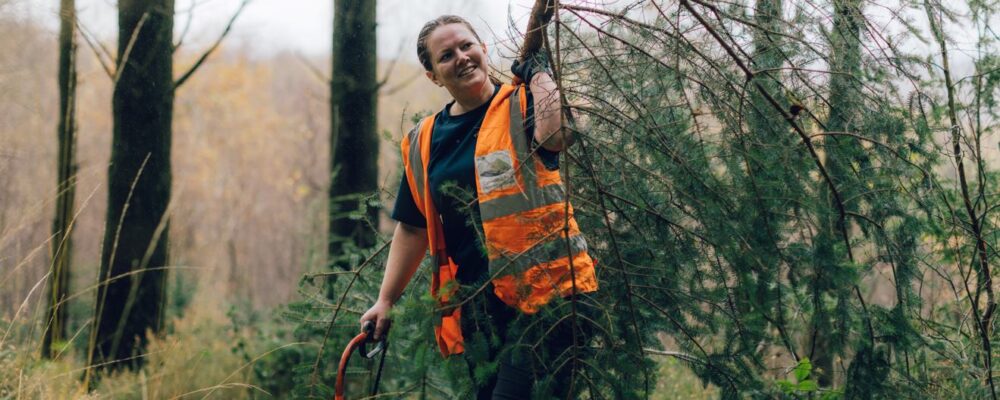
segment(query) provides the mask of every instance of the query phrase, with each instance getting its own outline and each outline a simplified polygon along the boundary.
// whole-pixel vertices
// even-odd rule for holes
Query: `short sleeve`
[[[391,218],[397,221],[413,226],[421,228],[426,228],[426,219],[415,203],[414,199],[405,175],[404,174],[401,181]]]
[[[542,147],[534,138],[534,114],[533,97],[530,91],[526,91],[527,98],[526,123],[525,129],[527,137],[532,149],[537,149],[536,153],[539,157],[546,168],[551,171],[559,169],[559,152],[550,151]]]

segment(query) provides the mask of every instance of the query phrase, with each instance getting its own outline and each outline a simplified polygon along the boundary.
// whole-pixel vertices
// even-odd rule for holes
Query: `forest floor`
[[[39,350],[38,318],[31,323],[20,317],[13,324],[8,318],[0,321],[0,399],[137,399],[216,398],[225,399],[274,398],[255,382],[254,364],[269,353],[284,347],[310,344],[293,343],[279,344],[266,339],[279,323],[269,318],[259,318],[255,324],[248,325],[237,316],[248,311],[219,305],[217,301],[196,295],[183,314],[171,319],[169,333],[151,339],[145,359],[145,366],[137,372],[123,372],[104,377],[85,393],[81,383],[85,363],[86,333],[74,336],[54,361],[41,360]],[[660,359],[660,369],[652,400],[717,398],[718,392],[713,386],[707,387],[682,363],[674,359]]]

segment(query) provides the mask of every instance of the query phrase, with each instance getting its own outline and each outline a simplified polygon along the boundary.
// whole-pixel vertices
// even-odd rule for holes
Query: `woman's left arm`
[[[543,70],[531,76],[529,88],[532,94],[534,103],[534,120],[535,124],[534,135],[535,140],[545,149],[556,152],[562,151],[572,144],[575,136],[567,129],[562,129],[561,97],[557,86],[548,72]]]

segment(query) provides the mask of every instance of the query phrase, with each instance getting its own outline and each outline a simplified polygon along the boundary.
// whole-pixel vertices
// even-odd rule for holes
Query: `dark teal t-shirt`
[[[435,117],[428,168],[428,176],[431,197],[442,219],[443,231],[448,252],[454,262],[459,266],[456,278],[460,284],[476,284],[484,282],[488,271],[488,260],[481,240],[483,236],[476,192],[474,161],[476,140],[479,128],[493,98],[476,109],[457,116],[450,115],[451,102]],[[397,221],[422,228],[426,227],[425,217],[416,206],[404,175],[401,182],[392,216]],[[539,147],[537,152],[546,168],[558,169],[558,154]],[[529,91],[528,96],[525,128],[528,140],[533,142],[533,101]],[[499,89],[498,85],[494,92],[494,97]]]

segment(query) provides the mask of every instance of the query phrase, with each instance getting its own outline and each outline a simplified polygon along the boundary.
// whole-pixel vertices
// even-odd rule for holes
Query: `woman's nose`
[[[468,51],[467,51],[460,50],[456,52],[459,63],[460,64],[464,64],[470,60],[469,56]]]

